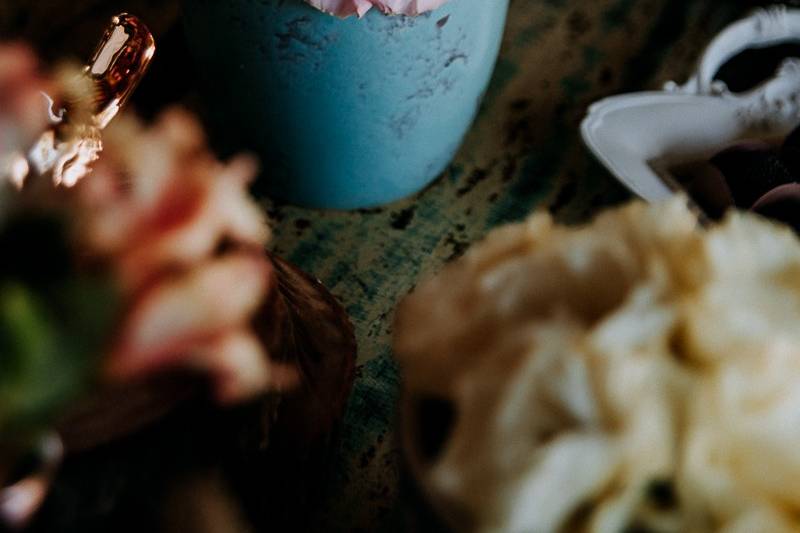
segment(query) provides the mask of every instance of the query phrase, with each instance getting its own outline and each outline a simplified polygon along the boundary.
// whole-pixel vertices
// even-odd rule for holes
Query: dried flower
[[[637,203],[602,215],[588,227],[566,228],[555,225],[548,214],[537,214],[525,223],[500,229],[435,279],[421,285],[397,313],[395,350],[404,368],[410,458],[423,484],[463,530],[480,531],[749,531],[796,531],[800,506],[800,468],[796,448],[800,432],[800,241],[789,229],[749,214],[732,213],[721,225],[704,230],[681,197],[658,207]],[[439,423],[424,423],[433,411],[446,414]]]

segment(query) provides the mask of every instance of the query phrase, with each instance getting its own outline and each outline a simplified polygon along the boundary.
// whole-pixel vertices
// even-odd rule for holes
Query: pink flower
[[[45,128],[49,122],[47,102],[42,93],[49,89],[48,84],[38,73],[39,64],[37,58],[29,48],[20,44],[0,45],[0,184],[5,180],[9,180],[18,186],[28,171],[28,165],[24,155],[34,140]]]
[[[87,77],[81,75],[80,68],[64,64],[48,77],[39,73],[39,60],[25,44],[0,44],[0,185],[8,181],[20,189],[33,169],[38,173],[51,172],[54,183],[69,186],[89,172],[101,148],[99,129],[88,124],[93,103],[91,83]],[[63,122],[65,107],[69,108],[70,121]]]
[[[414,16],[437,9],[449,0],[305,0],[311,5],[327,13],[341,17],[348,17],[352,15],[362,16],[375,6],[385,14]]]
[[[47,81],[38,73],[39,64],[37,58],[29,48],[20,44],[0,45],[0,124],[4,128],[0,137],[0,151],[4,152],[12,148],[12,142],[16,142],[18,146],[32,141],[44,128],[48,122],[48,116],[46,102],[42,92],[49,89]]]
[[[274,287],[272,265],[264,249],[271,235],[263,212],[248,193],[248,185],[257,172],[257,163],[246,155],[222,164],[207,148],[201,126],[186,112],[170,109],[152,127],[146,127],[131,115],[119,117],[103,134],[103,152],[93,166],[94,172],[72,189],[47,189],[34,182],[27,198],[33,205],[55,203],[71,213],[76,224],[75,252],[87,265],[108,274],[120,289],[124,308],[105,360],[105,375],[113,381],[145,380],[162,371],[186,369],[206,374],[220,402],[240,401],[267,391],[289,388],[299,378],[295,369],[272,361],[266,347],[253,330],[254,321],[263,308]],[[50,78],[39,75],[37,57],[23,45],[0,45],[0,182],[10,180],[21,188],[28,172],[26,154],[32,143],[57,120],[44,92],[59,99],[80,92],[71,70]],[[76,105],[70,112],[79,114],[83,109]]]
[[[90,208],[83,222],[83,236],[94,251],[113,257],[124,286],[134,291],[151,277],[166,269],[186,268],[210,256],[224,240],[239,246],[261,250],[269,240],[270,232],[262,212],[246,189],[256,171],[256,162],[243,155],[226,164],[218,162],[207,149],[200,125],[186,112],[174,108],[164,113],[152,128],[145,128],[131,116],[120,117],[104,134],[105,149],[92,177],[79,187],[83,200]]]
[[[271,265],[261,253],[238,252],[206,260],[185,271],[163,275],[136,294],[108,363],[108,373],[115,379],[130,379],[149,375],[169,368],[182,367],[209,373],[218,399],[224,403],[238,401],[271,389],[280,389],[292,384],[296,376],[290,368],[271,363],[265,348],[250,328],[250,323],[269,291],[275,289],[271,284]]]
[[[263,214],[246,189],[256,170],[256,163],[244,156],[224,165],[207,150],[200,125],[189,115],[178,109],[164,113],[153,127],[146,128],[129,115],[118,118],[104,135],[105,149],[92,174],[75,188],[83,213],[80,223],[80,236],[87,256],[102,259],[113,271],[124,292],[127,309],[107,362],[107,375],[114,380],[141,379],[165,370],[180,368],[201,371],[209,376],[217,398],[224,403],[242,400],[269,390],[284,389],[293,384],[297,377],[293,369],[273,362],[252,329],[253,321],[273,287],[272,267],[263,250],[271,234]]]

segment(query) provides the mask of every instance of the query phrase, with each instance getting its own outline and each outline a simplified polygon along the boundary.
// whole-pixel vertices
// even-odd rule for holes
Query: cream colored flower
[[[631,528],[662,532],[743,531],[797,531],[800,522],[800,366],[800,243],[790,230],[748,214],[733,214],[716,228],[701,229],[681,198],[656,207],[637,203],[602,215],[588,227],[560,228],[544,213],[524,223],[499,230],[436,278],[421,285],[402,305],[397,318],[395,348],[406,378],[406,434],[411,464],[433,499],[463,530],[536,532],[573,531],[616,533]],[[428,424],[424,407],[432,402],[449,412],[450,425]]]

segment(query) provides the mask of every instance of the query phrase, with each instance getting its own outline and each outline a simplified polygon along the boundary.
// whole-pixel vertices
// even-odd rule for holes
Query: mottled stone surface
[[[620,92],[660,87],[667,79],[685,80],[706,40],[745,10],[741,2],[717,0],[513,0],[501,58],[478,121],[446,174],[417,197],[379,209],[356,212],[323,212],[277,205],[263,199],[276,229],[273,250],[320,278],[342,302],[352,316],[360,346],[360,363],[355,390],[346,415],[340,448],[331,466],[332,479],[327,498],[314,513],[319,531],[431,530],[431,520],[403,474],[401,457],[393,431],[400,378],[389,349],[394,305],[424,276],[431,275],[498,224],[519,220],[537,208],[551,209],[562,222],[579,222],[605,206],[628,199],[628,195],[589,155],[579,140],[578,125],[591,101]],[[168,2],[131,2],[161,18],[154,25],[166,29],[173,15]],[[178,39],[175,30],[166,33],[168,39]],[[0,8],[0,29],[4,10],[11,12],[13,8]],[[114,2],[102,3],[105,11]]]
[[[392,429],[400,378],[390,350],[393,308],[421,277],[433,274],[498,224],[519,220],[537,208],[551,209],[562,222],[580,222],[605,206],[628,199],[628,195],[589,155],[579,139],[578,125],[591,101],[620,92],[657,88],[670,79],[685,80],[693,67],[699,52],[711,36],[743,11],[734,3],[649,0],[550,1],[516,0],[512,5],[501,57],[479,119],[449,170],[436,183],[416,197],[384,208],[354,213],[316,212],[265,203],[277,227],[274,249],[321,278],[342,301],[354,320],[360,345],[360,370],[348,413],[335,479],[321,524],[335,530],[421,528],[413,497],[400,488],[401,458]]]

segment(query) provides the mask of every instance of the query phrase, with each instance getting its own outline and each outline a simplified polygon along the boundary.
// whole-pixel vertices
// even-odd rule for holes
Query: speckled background
[[[582,221],[604,206],[624,201],[629,195],[589,156],[579,139],[578,125],[591,101],[621,92],[660,87],[668,79],[685,80],[702,48],[712,35],[752,6],[743,2],[716,0],[513,0],[501,57],[479,118],[453,163],[438,181],[416,197],[384,208],[354,212],[324,212],[278,205],[263,199],[275,228],[274,250],[323,280],[351,313],[360,345],[360,362],[356,386],[345,418],[340,447],[332,464],[328,495],[315,512],[316,529],[325,531],[394,530],[429,530],[436,527],[406,478],[393,431],[400,378],[389,348],[394,305],[424,276],[430,276],[497,225],[518,220],[538,208],[551,210],[564,223]],[[177,13],[172,2],[93,2],[98,17],[122,3],[130,10],[152,15],[155,28],[167,42],[182,38],[174,26]],[[4,1],[0,8],[0,28],[9,27],[15,17],[22,17],[26,34],[47,35],[37,17],[45,16],[47,2],[36,2],[38,13],[23,17]],[[94,34],[71,36],[65,29],[57,36],[41,37],[48,54],[57,56],[59,43],[70,42],[66,49],[82,53]],[[189,90],[144,85],[143,98],[158,92],[167,100],[196,101]],[[88,25],[76,10],[70,15],[79,29]]]
[[[662,0],[601,0],[590,2],[567,0],[515,0],[512,5],[500,60],[479,118],[454,162],[442,178],[417,197],[380,209],[352,213],[316,212],[265,203],[276,226],[275,250],[320,277],[345,304],[356,325],[362,365],[347,415],[336,478],[321,526],[337,530],[410,529],[421,527],[409,491],[400,489],[402,461],[392,430],[400,378],[390,350],[393,307],[423,276],[430,276],[497,225],[520,220],[537,208],[551,210],[561,222],[581,222],[604,206],[627,200],[628,194],[590,157],[580,141],[578,127],[590,102],[611,94],[660,87],[666,80],[683,80],[690,74],[700,51],[712,35],[745,11],[741,3]]]

